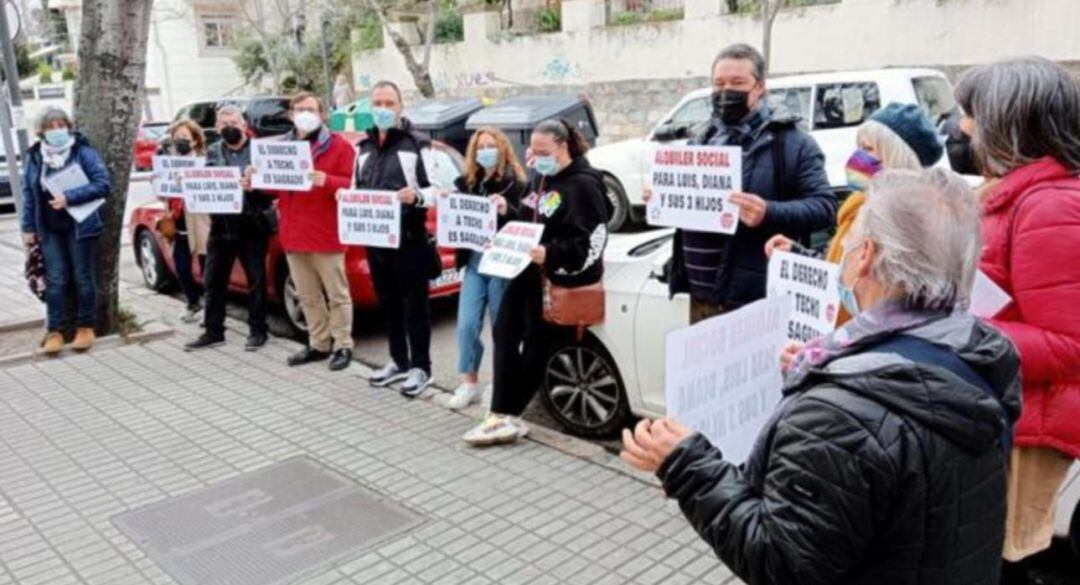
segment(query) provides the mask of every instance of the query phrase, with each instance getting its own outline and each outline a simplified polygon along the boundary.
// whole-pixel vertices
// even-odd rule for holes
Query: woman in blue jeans
[[[456,256],[457,266],[464,269],[464,273],[458,308],[457,335],[460,354],[458,368],[464,379],[446,406],[452,410],[461,409],[478,400],[481,394],[478,375],[484,349],[481,336],[486,308],[493,324],[504,292],[509,280],[479,274],[481,253],[459,249]],[[505,135],[495,128],[482,128],[473,135],[467,148],[465,172],[455,183],[459,192],[488,198],[496,205],[499,227],[516,216],[520,200],[525,190],[524,170]]]
[[[104,228],[99,206],[111,189],[109,174],[101,157],[80,134],[73,132],[72,120],[65,111],[51,106],[42,114],[37,125],[38,142],[28,150],[23,176],[21,228],[26,246],[40,242],[46,271],[47,332],[43,347],[45,354],[55,355],[63,349],[67,292],[72,282],[75,286],[77,311],[75,320],[76,332],[72,348],[84,352],[93,345],[97,320],[97,298],[98,240]]]

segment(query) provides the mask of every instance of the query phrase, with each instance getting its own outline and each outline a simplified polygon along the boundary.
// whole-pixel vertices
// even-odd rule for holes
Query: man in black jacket
[[[372,375],[370,383],[379,388],[404,380],[401,391],[407,397],[417,397],[431,383],[429,282],[436,253],[429,239],[426,224],[428,208],[434,205],[435,198],[426,170],[433,164],[430,140],[412,130],[409,121],[402,117],[402,98],[399,88],[391,82],[383,81],[375,85],[371,94],[372,111],[376,127],[360,143],[355,176],[357,188],[396,191],[403,206],[401,240],[399,249],[367,248],[368,259],[381,313],[387,318],[391,361]]]
[[[265,345],[268,339],[266,312],[266,258],[269,238],[276,229],[276,218],[272,198],[259,191],[245,191],[242,212],[238,214],[212,214],[204,283],[206,292],[205,333],[185,346],[185,350],[193,350],[216,346],[224,343],[224,325],[228,287],[234,264],[238,259],[245,272],[248,286],[248,314],[249,334],[245,347],[249,351],[255,351]],[[241,109],[233,105],[224,105],[216,113],[216,130],[222,138],[207,150],[207,167],[235,167],[243,170],[252,164],[247,124]]]
[[[966,312],[953,311],[967,304],[979,245],[979,212],[976,200],[960,176],[937,168],[929,171],[885,171],[878,176],[846,242],[840,277],[841,297],[855,318],[830,337],[819,339],[788,362],[784,397],[762,430],[745,466],[734,465],[704,438],[668,420],[643,421],[632,435],[624,432],[624,459],[642,470],[655,471],[693,526],[732,570],[751,585],[990,585],[998,583],[1004,535],[1007,456],[1020,406],[1019,355],[1007,338]]]
[[[740,206],[740,225],[734,235],[680,230],[676,233],[669,286],[671,294],[691,293],[691,321],[695,322],[739,307],[764,297],[768,262],[763,249],[767,239],[778,233],[793,234],[795,239],[807,240],[812,232],[835,225],[837,200],[829,184],[824,167],[824,156],[814,140],[796,126],[799,119],[796,113],[775,111],[766,104],[767,92],[763,58],[757,50],[745,44],[736,44],[722,50],[713,64],[713,113],[711,119],[693,131],[689,145],[740,146],[743,153],[743,192],[733,194],[731,201]]]

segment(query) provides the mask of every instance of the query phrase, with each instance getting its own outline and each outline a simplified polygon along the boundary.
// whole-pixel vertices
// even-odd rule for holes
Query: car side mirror
[[[654,263],[649,277],[652,279],[664,284],[667,284],[669,280],[672,258],[667,258],[662,260],[658,260]]]
[[[653,140],[657,142],[669,142],[686,138],[688,133],[688,128],[685,126],[678,126],[669,122],[660,125],[655,131],[653,135]]]

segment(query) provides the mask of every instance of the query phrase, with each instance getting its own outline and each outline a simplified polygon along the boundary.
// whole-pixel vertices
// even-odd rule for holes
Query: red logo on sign
[[[397,244],[397,237],[394,235],[390,235],[388,238],[388,243],[392,246],[396,246]]]
[[[720,219],[721,226],[725,229],[729,229],[733,226],[734,222],[734,215],[730,212],[725,212],[721,214]]]
[[[308,161],[301,161],[299,164],[299,168],[304,171],[308,170],[309,166],[307,162]]]
[[[825,310],[825,316],[827,321],[831,322],[835,319],[836,315],[836,308],[833,304],[828,304]]]

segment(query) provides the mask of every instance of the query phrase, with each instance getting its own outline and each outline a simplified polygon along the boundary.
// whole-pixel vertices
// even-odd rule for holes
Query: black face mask
[[[749,91],[726,89],[718,91],[714,91],[712,95],[713,115],[727,125],[735,125],[742,121],[750,112],[749,103]]]
[[[174,146],[176,151],[179,155],[184,156],[188,155],[192,150],[192,145],[190,140],[186,139],[179,139],[174,141]]]
[[[221,130],[221,135],[226,144],[232,146],[237,146],[242,142],[244,137],[243,133],[239,128],[232,126],[226,126]]]
[[[945,145],[951,168],[955,172],[967,175],[982,175],[976,164],[970,137],[961,131],[957,131],[946,138]]]

